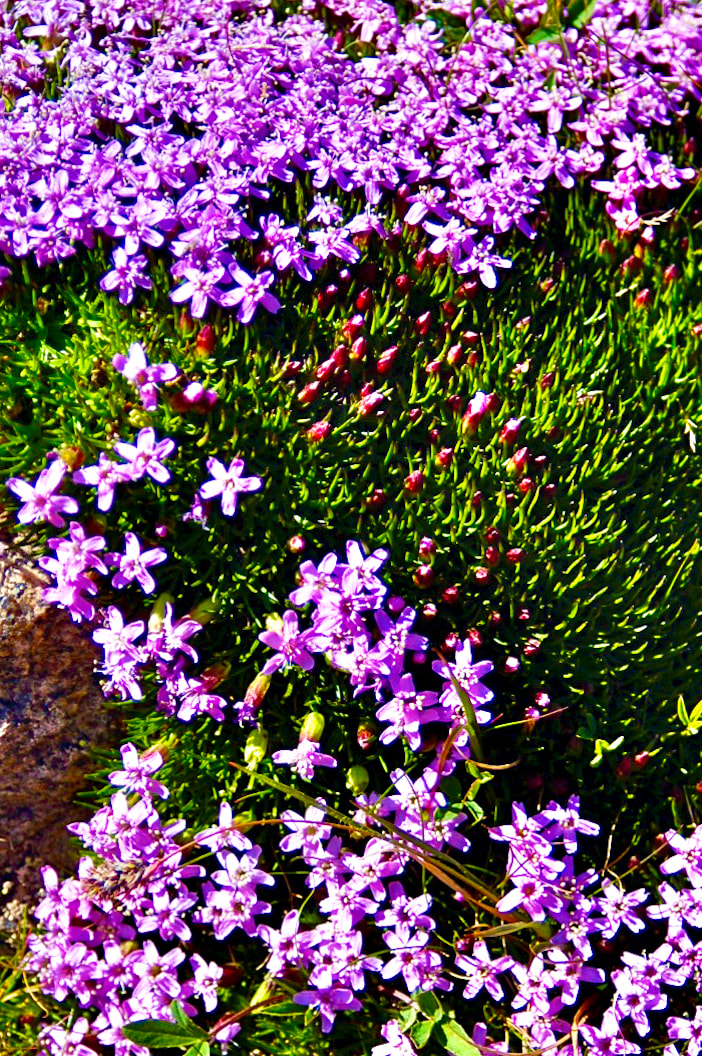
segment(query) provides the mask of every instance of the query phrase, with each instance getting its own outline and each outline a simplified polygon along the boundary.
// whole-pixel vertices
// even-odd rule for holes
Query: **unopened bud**
[[[453,585],[446,587],[442,593],[442,601],[449,605],[454,605],[458,603],[460,599],[460,591],[458,585]]]
[[[354,765],[347,771],[346,780],[346,786],[353,796],[358,796],[363,794],[368,786],[370,780],[370,776],[366,768],[361,765]]]
[[[156,600],[151,610],[148,620],[148,632],[151,634],[158,634],[162,627],[167,604],[173,604],[174,598],[170,593],[162,593]]]
[[[352,343],[349,353],[349,359],[353,362],[360,362],[366,355],[368,348],[368,344],[367,339],[363,336],[359,336]]]
[[[403,273],[396,277],[394,285],[398,291],[404,294],[407,293],[411,289],[412,281],[409,275]]]
[[[244,696],[244,702],[247,707],[247,712],[257,711],[260,707],[268,691],[271,681],[271,676],[262,674],[258,674],[249,685]]]
[[[435,575],[433,568],[430,565],[426,564],[418,567],[414,573],[413,580],[416,586],[425,589],[432,585]]]
[[[367,509],[373,512],[377,512],[383,508],[387,500],[387,496],[383,489],[376,488],[372,491],[370,495],[366,498],[365,503]]]
[[[200,602],[189,612],[188,617],[204,626],[209,623],[218,611],[218,604],[210,597]]]
[[[363,719],[359,724],[357,728],[356,739],[359,746],[364,751],[368,749],[375,742],[377,735],[377,727],[374,721],[370,719]]]
[[[516,547],[508,550],[505,555],[508,562],[512,564],[518,564],[522,562],[526,556],[525,552],[522,548]]]
[[[290,553],[297,555],[303,553],[306,547],[306,541],[304,537],[300,535],[294,535],[287,541],[287,548]]]
[[[320,743],[325,727],[325,716],[320,712],[314,711],[308,713],[303,720],[299,735],[299,744],[306,740]]]
[[[421,538],[418,547],[418,555],[425,560],[430,560],[436,555],[436,544],[434,540],[426,536]]]
[[[310,443],[318,443],[323,441],[328,435],[331,430],[331,423],[328,421],[322,420],[315,423],[306,430],[306,435]]]
[[[358,295],[356,299],[356,308],[361,312],[365,312],[373,303],[373,291],[369,288],[364,288]]]
[[[209,324],[205,324],[199,331],[195,340],[195,344],[196,352],[203,356],[208,355],[214,350],[216,342],[216,336],[214,328]]]
[[[634,299],[634,305],[638,308],[650,307],[654,301],[654,296],[650,288],[641,289]]]
[[[414,327],[416,333],[421,336],[426,336],[429,332],[431,328],[433,320],[432,314],[429,310],[423,313],[415,320]]]
[[[320,391],[321,383],[317,380],[316,380],[305,385],[298,395],[299,402],[303,405],[309,405],[316,399]]]
[[[449,468],[453,460],[454,452],[454,448],[448,447],[438,451],[435,457],[435,461],[440,468],[445,469]]]
[[[342,334],[347,340],[352,341],[358,336],[363,328],[365,320],[363,316],[358,314],[345,321],[341,329]]]
[[[424,484],[424,475],[422,471],[417,470],[410,473],[404,480],[404,488],[408,493],[413,494],[419,493],[422,489]]]
[[[245,743],[244,754],[244,758],[245,764],[249,769],[256,770],[266,755],[269,737],[267,731],[261,727],[257,727],[250,732]]]
[[[479,567],[475,570],[474,575],[475,581],[480,585],[485,585],[489,582],[491,577],[489,569],[484,567]]]

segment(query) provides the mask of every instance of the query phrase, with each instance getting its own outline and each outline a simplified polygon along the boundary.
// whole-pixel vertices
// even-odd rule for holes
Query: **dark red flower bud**
[[[430,255],[427,248],[422,248],[417,254],[414,260],[415,269],[420,273],[424,271],[430,261]]]
[[[371,747],[377,737],[377,727],[375,723],[372,719],[362,719],[357,728],[356,738],[359,746],[364,751]]]
[[[549,389],[553,385],[556,375],[556,371],[551,371],[544,373],[540,380],[540,384],[542,389]]]
[[[373,291],[369,288],[364,288],[358,295],[355,303],[357,309],[361,312],[367,311],[373,303]]]
[[[467,636],[470,644],[475,648],[481,647],[484,643],[484,638],[480,631],[476,628],[469,628],[467,632]]]
[[[197,335],[195,342],[196,351],[201,354],[210,354],[214,349],[216,341],[216,337],[214,329],[210,324],[205,324],[200,330]]]
[[[481,504],[483,497],[483,493],[478,490],[473,494],[471,501],[473,508],[477,508]]]
[[[462,409],[463,401],[459,394],[453,394],[446,399],[446,406],[455,413],[459,413]]]
[[[488,564],[492,567],[496,567],[500,564],[501,557],[499,549],[493,545],[489,545],[485,551],[485,558]]]
[[[424,605],[422,609],[422,614],[423,618],[428,619],[432,619],[436,617],[438,610],[435,604],[430,602]]]
[[[435,427],[429,430],[428,435],[429,441],[434,445],[438,443],[441,434],[438,428]]]
[[[453,367],[459,366],[462,360],[463,352],[460,344],[456,344],[450,347],[446,354],[446,359],[448,364]]]
[[[424,476],[423,472],[419,470],[415,470],[406,477],[404,481],[404,488],[408,493],[413,494],[419,493],[422,489],[424,485]]]
[[[381,354],[377,362],[376,368],[378,373],[382,376],[387,375],[391,370],[396,360],[398,352],[398,346],[391,346]]]
[[[287,541],[287,548],[292,554],[297,555],[301,554],[305,550],[306,542],[303,536],[299,535],[294,535]]]
[[[634,305],[638,308],[646,308],[651,306],[654,301],[654,296],[650,288],[644,288],[634,297]]]
[[[435,460],[440,467],[445,469],[451,466],[454,454],[454,449],[450,447],[446,447],[441,449],[437,454]]]
[[[460,599],[460,591],[457,585],[451,585],[453,586],[446,587],[442,593],[442,601],[449,605],[453,605],[458,603]]]
[[[491,575],[489,569],[484,567],[479,567],[475,570],[474,575],[475,581],[480,585],[485,585],[490,582]]]
[[[535,490],[536,485],[533,479],[529,477],[525,477],[519,482],[518,486],[520,491],[524,494],[529,493]]]
[[[622,758],[615,768],[615,773],[618,779],[625,779],[630,776],[633,768],[633,762],[630,756],[627,755]]]
[[[422,589],[425,589],[432,585],[435,577],[434,569],[430,565],[426,565],[419,566],[414,573],[413,580],[416,586]]]
[[[341,329],[342,334],[347,340],[352,341],[358,336],[363,328],[365,320],[361,314],[353,316],[349,319],[345,321]]]
[[[314,381],[309,383],[302,389],[298,395],[299,402],[304,405],[309,405],[317,398],[322,384],[318,381]]]
[[[376,512],[383,508],[386,502],[386,493],[381,489],[374,489],[366,499],[366,506],[371,512]]]
[[[643,268],[643,263],[639,257],[635,255],[631,255],[623,261],[620,267],[621,273],[626,276],[633,276],[639,274]]]
[[[651,758],[650,753],[645,751],[634,754],[634,765],[637,770],[643,770],[648,764]]]
[[[666,285],[670,285],[678,281],[682,277],[682,272],[680,268],[676,263],[671,264],[665,269],[663,277]]]
[[[411,423],[416,422],[420,418],[422,413],[421,408],[417,407],[409,408],[408,414],[408,418]]]
[[[508,562],[512,564],[518,564],[522,562],[526,556],[525,552],[522,548],[516,547],[508,550],[505,555]]]
[[[463,332],[461,336],[463,343],[469,348],[475,348],[479,344],[480,338],[480,334],[471,330]]]
[[[349,354],[349,359],[353,362],[360,362],[365,357],[368,347],[367,339],[363,336],[359,336],[352,343]]]
[[[489,526],[486,531],[486,538],[488,543],[495,543],[499,542],[501,538],[501,534],[499,530],[496,526]]]
[[[470,368],[474,369],[479,365],[481,357],[479,350],[472,350],[468,356],[468,364]]]
[[[337,345],[334,349],[330,358],[332,359],[337,369],[341,370],[346,367],[348,360],[348,350],[346,346],[342,345]]]
[[[451,319],[455,317],[457,310],[456,305],[450,301],[446,301],[441,306],[441,311],[447,318]]]
[[[335,372],[338,367],[333,358],[329,358],[317,367],[315,373],[315,377],[321,382],[327,381]]]
[[[475,297],[479,288],[479,284],[477,280],[467,280],[458,287],[457,288],[454,295],[457,299],[467,301],[472,301]]]
[[[408,293],[412,285],[412,281],[409,275],[403,273],[396,277],[394,284],[398,291],[404,294]]]
[[[440,359],[435,359],[426,364],[425,368],[425,372],[429,375],[435,375],[440,373],[443,364]]]
[[[421,336],[425,336],[431,328],[433,320],[432,314],[429,310],[423,313],[415,320],[414,327],[416,333]]]
[[[323,441],[327,436],[331,429],[331,424],[327,421],[322,420],[315,423],[307,429],[306,434],[310,442],[315,443]]]
[[[510,656],[506,658],[503,667],[504,675],[512,675],[517,673],[521,666],[518,658]]]
[[[525,656],[530,657],[537,655],[541,649],[541,642],[535,638],[529,638],[524,645],[523,650]]]
[[[492,626],[499,626],[502,622],[502,615],[497,611],[492,611],[489,615],[489,621]]]
[[[613,243],[608,239],[602,239],[599,244],[599,254],[602,256],[606,255],[612,258],[616,255],[616,249]]]

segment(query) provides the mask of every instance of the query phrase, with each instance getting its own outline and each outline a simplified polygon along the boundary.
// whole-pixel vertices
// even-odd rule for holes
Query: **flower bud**
[[[364,751],[370,748],[377,738],[377,724],[371,719],[362,719],[359,723],[356,734],[356,739],[359,746]]]
[[[484,638],[480,631],[476,628],[469,628],[467,632],[467,637],[471,645],[475,648],[482,646],[484,643]]]
[[[306,547],[306,541],[304,537],[300,535],[294,535],[287,541],[287,548],[290,553],[297,555],[303,553]]]
[[[526,556],[525,552],[522,548],[516,547],[508,550],[505,555],[508,562],[512,564],[518,564],[522,562]]]
[[[316,399],[319,393],[321,385],[320,381],[316,380],[305,385],[298,395],[299,402],[303,405],[309,405]]]
[[[332,356],[321,363],[315,370],[315,376],[318,381],[323,382],[328,380],[335,372],[337,368],[337,364]]]
[[[426,564],[418,567],[413,576],[413,580],[416,586],[422,589],[425,589],[431,586],[434,580],[435,576],[433,568],[430,565]]]
[[[641,770],[645,769],[649,762],[651,757],[650,752],[645,751],[634,754],[634,766],[636,770]]]
[[[421,537],[418,547],[418,553],[421,558],[425,560],[430,560],[436,555],[436,544],[434,540],[428,537]]]
[[[650,307],[654,301],[654,296],[650,288],[644,288],[638,292],[634,299],[634,305],[638,308]]]
[[[387,375],[391,370],[397,358],[398,350],[398,346],[391,346],[381,353],[376,365],[377,372],[382,376]]]
[[[433,321],[433,317],[431,311],[427,311],[423,313],[415,320],[414,327],[415,332],[420,336],[426,336],[430,331]]]
[[[515,478],[522,475],[526,469],[528,458],[528,448],[524,447],[517,450],[512,457],[507,460],[506,465],[506,470],[509,476]]]
[[[424,271],[430,261],[430,255],[428,249],[425,247],[418,252],[414,260],[415,269],[420,273]]]
[[[553,384],[555,380],[556,375],[556,371],[548,371],[543,374],[540,380],[540,385],[543,390],[549,389]]]
[[[271,681],[271,676],[262,674],[258,674],[249,685],[244,696],[244,702],[249,712],[253,711],[257,711],[260,707],[268,691]]]
[[[616,254],[616,249],[613,243],[608,239],[602,239],[599,244],[598,251],[601,256],[607,255],[612,259]]]
[[[620,760],[615,769],[615,773],[618,779],[625,780],[630,776],[633,768],[633,762],[630,756],[626,755]]]
[[[405,602],[403,598],[394,594],[387,600],[387,607],[392,615],[398,615],[405,607]]]
[[[536,484],[531,477],[525,477],[518,483],[519,490],[524,494],[533,492],[536,488]]]
[[[334,363],[338,370],[342,370],[346,367],[348,360],[348,348],[344,345],[337,345],[334,349],[330,358]]]
[[[341,329],[342,334],[347,340],[352,341],[358,336],[363,328],[365,320],[363,316],[358,314],[345,321]]]
[[[435,457],[435,461],[440,468],[445,469],[449,468],[453,460],[454,453],[454,449],[449,446],[438,451]]]
[[[463,352],[460,344],[455,344],[449,348],[446,354],[446,359],[448,364],[453,367],[459,366],[463,357]]]
[[[174,597],[168,593],[161,593],[152,607],[148,620],[148,632],[152,634],[158,634],[162,627],[167,604],[173,605],[174,601]]]
[[[449,605],[454,605],[458,603],[460,599],[460,591],[458,585],[453,585],[446,587],[442,593],[442,601]]]
[[[65,464],[71,472],[79,469],[84,464],[85,458],[85,453],[78,446],[63,446],[57,450],[58,456]]]
[[[306,431],[306,435],[310,443],[318,443],[324,440],[331,430],[331,423],[324,420],[320,420],[309,427]]]
[[[422,611],[422,615],[424,619],[430,620],[435,618],[438,612],[437,606],[434,603],[430,602],[423,606]]]
[[[497,567],[500,562],[501,556],[498,548],[493,545],[489,545],[485,551],[485,558],[488,564],[492,567]]]
[[[443,365],[441,359],[437,358],[429,362],[425,367],[425,372],[430,376],[436,375],[440,373]]]
[[[510,418],[503,426],[500,432],[499,437],[500,441],[505,444],[510,444],[514,443],[519,432],[522,420],[521,418]]]
[[[244,749],[244,758],[245,764],[249,769],[256,770],[266,754],[268,743],[268,734],[266,730],[261,727],[257,727],[250,732],[247,738]]]
[[[475,280],[467,280],[457,287],[454,295],[458,300],[473,301],[479,288],[479,283]]]
[[[366,417],[375,411],[383,402],[385,397],[382,392],[375,391],[367,394],[362,397],[357,406],[357,413],[359,417]]]
[[[409,292],[412,285],[412,281],[408,274],[403,273],[396,277],[394,284],[397,290],[402,293],[405,294]]]
[[[346,780],[346,786],[353,796],[358,796],[363,794],[368,786],[370,780],[370,776],[366,768],[361,765],[354,765],[347,771]]]
[[[387,496],[383,489],[376,488],[372,491],[365,501],[366,508],[373,512],[377,512],[383,508],[387,500]]]
[[[423,471],[417,470],[410,473],[404,480],[404,490],[411,494],[416,494],[422,491],[424,483],[424,476]]]
[[[524,643],[523,651],[525,656],[530,657],[538,655],[541,649],[541,642],[536,638],[531,637]]]
[[[670,285],[680,280],[682,276],[682,272],[679,266],[673,263],[666,268],[664,272],[663,278],[666,285]]]
[[[195,340],[195,346],[196,352],[202,356],[210,355],[215,348],[216,340],[216,336],[214,328],[209,324],[205,324],[198,333]]]
[[[219,607],[217,603],[210,597],[198,603],[188,614],[189,618],[199,623],[203,626],[210,622],[217,613]]]
[[[372,306],[374,297],[371,288],[364,288],[358,295],[356,299],[356,307],[360,312],[364,312]]]
[[[320,743],[325,727],[325,716],[320,712],[314,711],[308,713],[303,720],[299,735],[299,744],[306,740]]]
[[[480,585],[485,585],[489,583],[491,577],[489,569],[484,567],[479,567],[475,570],[474,575],[475,581]]]
[[[208,666],[199,676],[208,690],[214,688],[227,678],[231,670],[231,662],[224,660]]]
[[[359,336],[352,343],[349,353],[349,359],[353,362],[360,362],[366,355],[368,348],[368,344],[367,339],[363,336]]]

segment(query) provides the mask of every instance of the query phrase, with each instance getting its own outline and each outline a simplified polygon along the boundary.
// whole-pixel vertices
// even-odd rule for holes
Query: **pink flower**
[[[244,461],[240,459],[234,459],[227,469],[218,459],[211,457],[207,463],[207,468],[213,478],[204,483],[199,490],[200,496],[204,499],[210,499],[218,495],[222,496],[222,511],[224,515],[231,516],[235,514],[238,492],[252,492],[258,490],[262,487],[262,481],[257,477],[243,477]]]
[[[24,504],[17,513],[17,520],[23,524],[47,521],[59,529],[66,525],[61,513],[76,514],[79,508],[77,501],[72,498],[55,494],[61,484],[67,468],[63,461],[57,459],[41,472],[33,486],[20,478],[10,478],[7,482],[7,487],[17,495]]]

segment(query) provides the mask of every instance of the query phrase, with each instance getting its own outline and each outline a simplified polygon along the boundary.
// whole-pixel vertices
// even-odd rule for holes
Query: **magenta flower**
[[[170,478],[170,473],[162,464],[162,460],[170,456],[176,448],[175,441],[167,438],[157,442],[155,433],[152,428],[144,428],[138,433],[136,445],[123,442],[115,443],[115,450],[125,461],[128,465],[120,467],[123,473],[127,474],[125,478],[135,482],[146,474],[159,483],[166,483]]]
[[[97,506],[100,511],[106,512],[113,506],[115,485],[131,479],[128,467],[110,460],[104,452],[100,452],[98,464],[84,467],[73,474],[73,482],[80,484],[93,486],[97,487]]]
[[[210,499],[218,495],[222,496],[222,511],[224,515],[231,516],[235,514],[237,503],[237,495],[241,492],[252,492],[258,490],[262,487],[262,481],[257,477],[243,477],[244,460],[234,458],[227,469],[217,458],[211,457],[207,462],[207,468],[213,478],[204,483],[199,490],[200,496],[204,499]]]
[[[59,529],[66,525],[61,513],[74,514],[78,512],[79,506],[75,499],[55,494],[61,484],[67,468],[63,461],[56,459],[40,473],[33,486],[20,478],[10,478],[7,482],[7,487],[17,495],[24,504],[18,512],[17,519],[21,524],[36,523],[47,521]]]
[[[236,317],[242,325],[246,325],[253,319],[259,304],[275,315],[280,308],[280,303],[272,294],[267,291],[274,281],[273,272],[265,271],[253,278],[237,265],[230,267],[230,273],[239,286],[221,296],[220,303],[225,307],[240,306]]]
[[[161,548],[156,548],[142,552],[139,541],[134,533],[128,531],[125,535],[125,554],[113,552],[106,555],[111,564],[116,565],[119,569],[110,582],[117,588],[121,588],[135,580],[139,583],[146,595],[155,591],[156,583],[148,568],[166,560],[168,556],[167,552]]]

